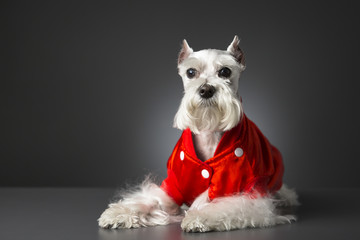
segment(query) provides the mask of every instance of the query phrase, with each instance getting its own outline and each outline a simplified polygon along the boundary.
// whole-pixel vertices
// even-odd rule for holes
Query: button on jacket
[[[269,142],[253,122],[243,115],[239,124],[232,129],[224,133],[218,145],[213,157],[203,162],[197,158],[190,129],[184,130],[173,151],[167,163],[167,169],[168,177],[161,183],[161,188],[179,205],[185,204],[190,205],[198,195],[208,189],[208,193],[210,200],[218,197],[229,196],[236,194],[241,193],[257,194],[263,195],[277,191],[281,188],[284,169],[280,152],[273,146]]]

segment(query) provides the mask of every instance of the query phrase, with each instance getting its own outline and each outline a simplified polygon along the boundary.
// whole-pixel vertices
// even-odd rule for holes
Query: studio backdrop
[[[0,85],[0,186],[119,187],[126,183],[140,182],[146,174],[152,173],[160,180],[166,176],[166,162],[181,133],[171,125],[183,94],[182,82],[177,73],[177,55],[184,37],[195,51],[205,48],[226,49],[236,33],[241,39],[241,47],[245,54],[247,68],[241,77],[239,93],[242,97],[245,112],[258,126],[267,137],[283,154],[285,167],[285,181],[289,186],[299,188],[360,187],[359,106],[359,15],[353,2],[343,1],[329,1],[322,3],[310,1],[193,1],[2,1],[0,8],[1,28]]]

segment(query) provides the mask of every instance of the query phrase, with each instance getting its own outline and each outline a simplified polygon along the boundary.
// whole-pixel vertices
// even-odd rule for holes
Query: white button
[[[184,156],[185,158],[184,153],[182,150],[180,153],[180,159],[183,160],[184,160]]]
[[[201,173],[203,177],[207,179],[207,177],[208,179],[210,175],[208,171],[209,170],[203,169]]]
[[[242,148],[236,148],[234,153],[236,153],[234,154],[238,157],[241,157],[243,155],[243,151]]]

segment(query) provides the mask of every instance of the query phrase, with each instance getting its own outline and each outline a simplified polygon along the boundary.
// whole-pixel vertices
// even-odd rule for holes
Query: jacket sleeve
[[[183,196],[179,189],[179,186],[177,177],[173,170],[175,166],[174,162],[178,160],[179,153],[179,149],[181,142],[181,138],[176,145],[167,163],[167,177],[162,183],[160,187],[163,190],[180,206],[182,205],[184,201]]]

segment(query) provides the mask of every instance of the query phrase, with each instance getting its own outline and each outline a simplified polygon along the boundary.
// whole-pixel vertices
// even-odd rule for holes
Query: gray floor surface
[[[186,233],[182,232],[179,224],[138,229],[116,230],[99,229],[96,220],[111,200],[115,193],[116,189],[74,188],[0,188],[0,240],[7,240],[30,239],[63,240],[74,239],[78,240],[107,239],[137,239],[158,240],[169,239],[173,240],[204,239],[248,239],[252,240],[271,239],[342,239],[346,240],[353,239],[360,240],[360,189],[334,189],[302,190],[298,191],[302,205],[297,209],[298,221],[294,223],[265,229],[249,229],[224,232],[196,233]]]

